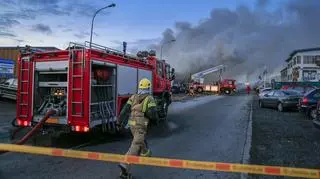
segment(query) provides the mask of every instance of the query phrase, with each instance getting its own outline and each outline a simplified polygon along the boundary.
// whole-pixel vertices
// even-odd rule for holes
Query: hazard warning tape
[[[104,153],[73,150],[69,150],[56,148],[38,147],[30,146],[25,146],[9,144],[0,144],[0,151],[6,151],[24,153],[44,155],[63,157],[84,159],[104,161],[113,162],[124,162],[132,164],[146,165],[163,167],[178,168],[188,169],[217,171],[232,172],[254,174],[272,175],[279,176],[303,177],[306,178],[320,178],[320,169],[313,169],[297,168],[274,166],[253,165],[241,164],[227,163],[209,162],[197,161],[174,159],[163,158],[147,157],[143,157],[123,155]]]

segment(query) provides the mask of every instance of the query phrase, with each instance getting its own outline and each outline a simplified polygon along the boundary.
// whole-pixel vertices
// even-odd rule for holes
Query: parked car
[[[313,124],[316,128],[320,129],[320,101],[318,101],[316,107],[316,116],[313,120]]]
[[[7,80],[2,83],[0,83],[0,97],[4,98],[13,99],[11,100],[16,100],[17,86],[17,79],[13,78],[11,78]]]
[[[308,118],[309,117],[310,119],[314,119],[316,115],[316,109],[317,103],[320,99],[320,89],[314,89],[305,94],[299,101],[298,107],[301,112],[305,112]]]
[[[259,105],[261,108],[265,107],[269,107],[276,108],[281,112],[285,111],[285,110],[290,108],[293,109],[297,108],[297,104],[298,104],[300,97],[301,99],[301,94],[298,93],[294,91],[282,90],[272,90],[260,97],[259,98]]]
[[[260,89],[259,92],[259,97],[263,96],[264,95],[272,90],[272,88],[262,88],[264,89]]]
[[[173,84],[172,89],[171,87],[171,91],[173,94],[184,93],[186,92],[186,86],[183,84]]]
[[[303,95],[315,89],[316,89],[316,87],[310,86],[282,86],[281,90],[285,90],[296,91],[302,94]]]

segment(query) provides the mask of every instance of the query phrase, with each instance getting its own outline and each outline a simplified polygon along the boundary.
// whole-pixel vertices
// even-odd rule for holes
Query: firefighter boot
[[[128,172],[127,168],[122,164],[117,165],[119,166],[121,170],[119,178],[122,179],[132,179],[132,175]]]
[[[144,153],[139,154],[143,157],[151,157],[152,153],[150,149],[149,149]]]

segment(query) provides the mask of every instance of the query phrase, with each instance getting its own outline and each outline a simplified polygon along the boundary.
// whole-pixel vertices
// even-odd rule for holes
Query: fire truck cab
[[[155,51],[149,51],[140,52],[135,56],[129,55],[123,52],[96,44],[86,42],[83,44],[70,43],[69,47],[65,50],[55,51],[35,52],[24,48],[17,63],[18,67],[17,112],[16,116],[17,124],[24,127],[36,125],[49,110],[53,110],[57,113],[48,119],[44,126],[60,130],[80,132],[87,132],[94,128],[102,128],[103,131],[115,131],[115,121],[123,106],[131,95],[137,93],[138,87],[138,83],[142,78],[146,78],[152,81],[152,92],[158,104],[159,115],[162,119],[166,119],[168,107],[171,102],[171,82],[174,78],[174,69],[166,62],[155,57]]]

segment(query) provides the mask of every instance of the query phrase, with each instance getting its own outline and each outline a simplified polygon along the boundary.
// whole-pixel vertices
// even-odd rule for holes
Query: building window
[[[303,73],[303,80],[305,81],[309,81],[316,80],[317,71],[313,70],[304,70]]]
[[[293,61],[293,65],[296,65],[296,56]]]
[[[297,64],[301,64],[301,56],[297,56]]]
[[[318,55],[314,56],[308,55],[304,56],[303,57],[303,63],[306,64],[316,64],[316,62],[319,58],[320,61],[320,56]]]

